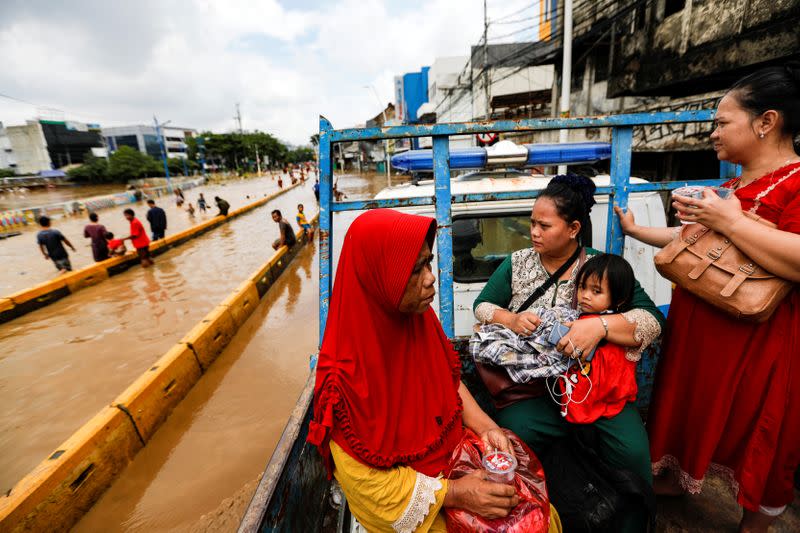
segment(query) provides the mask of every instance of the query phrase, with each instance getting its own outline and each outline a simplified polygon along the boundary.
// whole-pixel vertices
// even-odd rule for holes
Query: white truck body
[[[503,230],[489,227],[511,223],[518,225],[528,221],[533,200],[511,200],[458,204],[452,204],[454,247],[454,262],[463,256],[471,263],[472,257],[456,254],[460,220],[477,232],[470,236],[482,239],[475,249],[491,236],[485,233],[492,229]],[[654,269],[653,258],[658,250],[628,237],[625,241],[624,256],[633,267],[637,279],[658,307],[668,305],[671,297],[671,284]],[[495,177],[498,175],[488,175],[481,179],[451,179],[451,194],[482,193],[544,189],[551,177],[543,176]],[[485,284],[485,279],[458,279],[457,269],[454,265],[454,311],[456,336],[470,336],[475,320],[471,307]],[[658,192],[632,193],[629,197],[629,209],[633,210],[637,223],[654,226],[666,226],[664,206]],[[608,195],[595,196],[596,204],[591,210],[593,249],[605,250],[607,222]],[[376,195],[375,199],[430,197],[435,195],[433,183],[429,181],[415,185],[407,184],[385,189]],[[344,237],[350,224],[362,211],[347,211],[333,214],[333,280]],[[435,205],[397,208],[399,211],[428,216],[435,218]],[[609,175],[600,175],[592,179],[598,187],[611,185]],[[524,243],[524,233],[521,229],[513,235],[517,243]],[[631,178],[631,183],[647,183],[640,178]],[[438,294],[432,305],[438,314]],[[433,264],[434,273],[438,272],[437,257]],[[500,222],[486,222],[493,219]]]

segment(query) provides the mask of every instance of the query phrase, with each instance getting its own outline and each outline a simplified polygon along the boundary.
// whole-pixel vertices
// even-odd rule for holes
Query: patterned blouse
[[[476,301],[473,314],[480,323],[491,323],[495,309],[501,308],[516,311],[532,293],[548,279],[549,275],[542,264],[539,255],[530,247],[511,254],[492,276]],[[637,281],[632,304],[633,309],[621,314],[630,323],[635,324],[634,339],[641,342],[640,346],[626,349],[626,357],[632,361],[638,361],[641,357],[641,353],[660,335],[664,318]],[[580,265],[578,261],[572,269],[569,279],[556,282],[538,299],[529,308],[564,306],[575,308],[575,282]],[[596,249],[586,248],[587,258],[599,253]],[[508,294],[509,285],[511,290]]]

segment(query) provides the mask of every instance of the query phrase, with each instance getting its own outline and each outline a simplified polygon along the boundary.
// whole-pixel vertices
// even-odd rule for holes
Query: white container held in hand
[[[674,201],[676,196],[689,197],[695,199],[703,199],[704,189],[710,189],[724,200],[730,198],[734,191],[733,189],[716,186],[685,186],[677,189],[673,190],[671,194]],[[692,222],[679,219],[682,224],[691,224]]]
[[[508,484],[513,484],[515,472],[518,464],[516,458],[508,453],[500,451],[492,451],[483,458],[483,466],[487,473],[487,479],[494,482]]]

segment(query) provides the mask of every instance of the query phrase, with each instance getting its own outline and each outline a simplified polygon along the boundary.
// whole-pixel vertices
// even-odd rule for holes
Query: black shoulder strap
[[[575,251],[566,262],[559,267],[550,277],[531,294],[515,312],[519,313],[526,310],[548,290],[566,271],[575,261],[579,256],[583,250],[582,246],[578,246]]]

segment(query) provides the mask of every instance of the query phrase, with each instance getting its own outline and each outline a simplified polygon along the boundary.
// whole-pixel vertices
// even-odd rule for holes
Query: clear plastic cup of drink
[[[715,192],[722,200],[727,199],[732,195],[734,191],[733,189],[716,186],[692,186],[690,185],[674,189],[671,194],[673,198],[677,196],[689,197],[695,199],[703,199],[704,191],[705,189],[709,189]],[[679,221],[683,224],[691,224],[692,222],[681,220]]]
[[[515,472],[518,465],[516,458],[510,454],[502,451],[493,451],[483,457],[483,466],[487,473],[487,479],[494,482],[508,484],[513,484]]]

